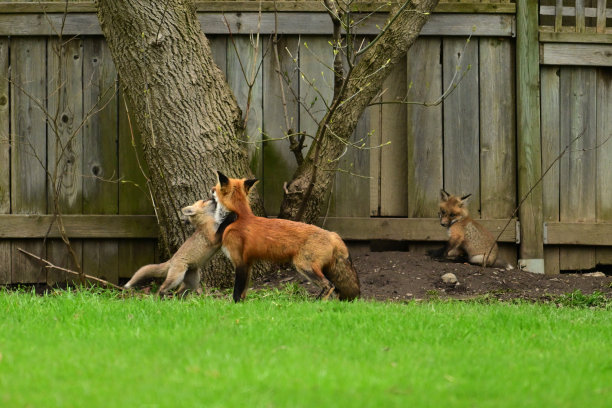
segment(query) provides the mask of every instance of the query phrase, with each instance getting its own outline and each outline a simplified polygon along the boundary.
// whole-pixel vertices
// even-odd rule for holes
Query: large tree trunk
[[[178,215],[181,207],[210,196],[209,192],[216,182],[215,169],[236,177],[251,177],[245,146],[237,141],[243,136],[241,112],[223,75],[213,61],[209,43],[202,31],[192,0],[98,0],[96,4],[100,23],[110,49],[123,89],[131,104],[132,113],[142,134],[145,159],[150,170],[150,183],[161,230],[161,238],[168,251],[174,252],[190,233],[181,223]],[[231,269],[227,261],[218,256],[204,271],[206,284],[218,286],[231,282]]]
[[[346,143],[355,129],[359,118],[375,95],[379,92],[383,83],[393,68],[402,58],[418,37],[419,33],[439,0],[412,0],[403,8],[404,0],[400,0],[389,14],[392,22],[380,37],[366,52],[348,75],[339,95],[335,95],[333,104],[320,124],[316,136],[317,141],[312,144],[305,159],[296,171],[293,179],[289,185],[281,206],[280,217],[299,220],[309,223],[314,223],[319,215],[322,201],[337,170],[337,159],[346,147]]]

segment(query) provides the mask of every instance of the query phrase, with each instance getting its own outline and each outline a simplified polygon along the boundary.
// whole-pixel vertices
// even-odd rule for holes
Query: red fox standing
[[[312,225],[281,219],[271,219],[255,216],[251,210],[248,200],[248,192],[258,180],[230,179],[218,171],[219,182],[213,190],[213,198],[219,202],[217,211],[231,211],[237,215],[237,220],[225,229],[222,239],[222,249],[234,265],[236,273],[233,298],[236,303],[245,298],[248,287],[252,263],[257,259],[281,262],[291,261],[302,275],[319,286],[321,291],[318,297],[325,300],[336,290],[340,300],[353,300],[360,295],[359,281],[353,266],[346,246],[338,234],[324,230]]]
[[[495,266],[509,269],[513,269],[512,265],[498,259],[498,247],[495,239],[488,230],[470,217],[465,205],[471,194],[469,194],[460,198],[449,194],[445,191],[441,189],[441,201],[439,205],[440,224],[448,229],[449,239],[445,255],[448,257],[456,257],[465,253],[470,263],[485,266]]]

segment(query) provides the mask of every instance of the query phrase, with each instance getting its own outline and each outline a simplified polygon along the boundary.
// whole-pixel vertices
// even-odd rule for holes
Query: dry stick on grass
[[[42,266],[46,268],[59,270],[65,272],[84,277],[84,278],[96,281],[105,285],[121,291],[126,290],[122,287],[114,284],[106,280],[82,273],[61,267],[55,265],[49,261],[27,251],[21,248],[17,248],[20,252],[33,258],[39,261]]]

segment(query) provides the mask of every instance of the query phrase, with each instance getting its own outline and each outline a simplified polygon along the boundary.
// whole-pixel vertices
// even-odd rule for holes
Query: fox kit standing
[[[215,216],[217,204],[211,200],[204,201],[200,200],[191,205],[182,209],[182,213],[196,229],[192,236],[187,239],[170,260],[160,264],[145,265],[139,269],[125,286],[125,288],[131,288],[143,279],[160,278],[166,278],[157,293],[163,295],[181,284],[178,292],[181,293],[186,290],[193,290],[201,294],[199,267],[207,262],[217,251],[221,245],[221,235],[225,226],[233,221],[232,214],[224,214],[224,218],[216,221]]]
[[[489,231],[469,216],[468,211],[465,205],[471,194],[461,197],[448,194],[445,190],[441,190],[441,198],[439,214],[440,220],[440,224],[444,227],[448,228],[449,239],[445,255],[452,258],[456,257],[465,253],[470,263],[485,266],[496,266],[508,269],[514,269],[511,265],[497,259],[498,253],[498,247],[495,239]]]
[[[233,296],[234,301],[238,302],[246,297],[252,262],[259,259],[280,262],[291,261],[298,271],[321,288],[319,298],[326,299],[336,290],[340,300],[352,300],[360,295],[359,281],[350,259],[347,247],[338,235],[315,226],[283,219],[271,219],[256,216],[252,213],[248,200],[248,192],[258,180],[230,179],[218,171],[219,182],[213,190],[213,198],[218,201],[218,211],[230,211],[237,215],[237,220],[228,226],[223,234],[222,248],[235,267],[236,275]]]

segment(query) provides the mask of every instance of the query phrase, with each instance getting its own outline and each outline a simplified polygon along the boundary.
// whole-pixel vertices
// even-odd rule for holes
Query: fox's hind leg
[[[308,263],[297,260],[293,263],[299,273],[305,277],[310,281],[316,284],[321,290],[317,297],[318,299],[327,300],[334,291],[335,288],[333,284],[326,278],[321,269],[318,265]]]
[[[158,295],[164,295],[168,292],[176,287],[183,282],[186,273],[189,268],[185,265],[171,265],[169,269],[168,274],[166,279],[160,287],[158,291]]]
[[[183,282],[180,286],[177,292],[178,295],[181,295],[187,291],[191,291],[201,295],[203,291],[200,285],[200,272],[198,268],[191,268],[185,273],[184,277]]]

